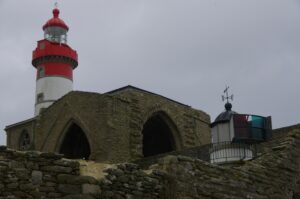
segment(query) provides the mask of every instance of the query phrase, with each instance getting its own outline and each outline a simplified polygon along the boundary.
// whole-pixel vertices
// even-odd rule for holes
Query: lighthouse
[[[42,110],[48,107],[54,102],[69,92],[73,90],[73,71],[78,65],[78,59],[77,52],[70,47],[67,43],[67,33],[69,28],[62,19],[59,18],[60,12],[58,8],[53,8],[53,17],[46,22],[43,26],[44,35],[44,39],[37,42],[37,47],[33,52],[32,65],[37,69],[36,82],[35,105],[35,116],[39,115]]]
[[[257,144],[270,140],[272,136],[272,130],[271,117],[264,117],[256,115],[248,114],[240,114],[232,110],[232,104],[228,101],[233,99],[233,95],[228,95],[228,91],[229,87],[224,90],[225,95],[222,96],[223,101],[227,101],[225,105],[225,111],[219,114],[215,120],[211,125],[212,143],[209,151],[210,155],[210,162],[217,164],[228,164],[240,162],[250,160],[257,156]]]

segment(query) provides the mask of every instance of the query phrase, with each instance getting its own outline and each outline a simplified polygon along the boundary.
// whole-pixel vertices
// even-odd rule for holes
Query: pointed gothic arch
[[[31,141],[30,136],[27,130],[25,129],[23,130],[22,130],[19,140],[19,150],[29,150],[31,147]]]
[[[165,113],[160,111],[153,114],[149,117],[145,123],[144,123],[142,132],[143,138],[143,156],[146,157],[155,155],[172,151],[177,150],[181,147],[180,146],[179,141],[177,136],[178,134],[177,129],[173,122],[171,120]]]
[[[66,158],[75,159],[89,159],[89,157],[91,153],[91,148],[87,137],[85,133],[79,125],[78,125],[74,122],[70,122],[65,133],[62,141],[61,142],[59,149],[59,153],[64,154]]]

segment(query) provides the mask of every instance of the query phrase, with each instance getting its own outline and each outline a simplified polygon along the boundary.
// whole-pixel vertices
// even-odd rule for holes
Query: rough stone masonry
[[[85,198],[118,199],[158,198],[169,199],[230,199],[240,199],[244,198],[255,199],[294,199],[299,198],[300,133],[300,129],[293,129],[285,136],[281,136],[267,144],[256,159],[233,166],[217,166],[201,160],[183,156],[166,156],[159,160],[158,164],[150,166],[148,170],[141,170],[138,165],[130,163],[108,165],[103,169],[104,175],[99,177],[82,174],[79,161],[65,159],[60,155],[52,153],[42,153],[33,151],[23,152],[12,150],[5,147],[0,147],[0,199],[9,198],[13,199],[24,198],[54,198],[77,199]]]

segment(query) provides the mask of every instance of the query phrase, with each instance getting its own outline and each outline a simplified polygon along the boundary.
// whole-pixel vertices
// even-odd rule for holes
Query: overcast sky
[[[234,93],[233,109],[240,113],[249,113],[272,117],[274,128],[295,124],[300,121],[300,0],[294,0],[101,0],[62,0],[58,2],[61,13],[60,17],[70,26],[68,41],[69,45],[78,51],[79,59],[79,66],[74,72],[74,89],[103,93],[129,84],[153,92],[157,93],[204,111],[210,114],[212,120],[225,109],[221,97],[226,84],[230,86],[230,94]],[[42,26],[51,17],[55,1],[51,0],[0,0],[0,89],[1,93],[0,114],[0,145],[6,143],[5,126],[33,117],[35,94],[35,70],[31,64],[32,53],[38,40],[43,38]]]

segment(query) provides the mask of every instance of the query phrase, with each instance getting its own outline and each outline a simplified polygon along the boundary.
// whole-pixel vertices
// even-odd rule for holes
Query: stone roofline
[[[172,99],[166,97],[162,95],[151,92],[134,86],[128,85],[117,89],[106,92],[102,94],[102,93],[95,92],[79,91],[72,91],[63,96],[55,101],[54,103],[50,105],[47,109],[51,107],[55,104],[59,102],[63,99],[71,94],[77,93],[90,94],[99,95],[103,95],[114,96],[115,94],[122,93],[128,91],[135,91],[142,92],[148,94],[154,95],[165,99],[169,101],[177,104],[187,108],[192,108],[191,106],[181,103]],[[35,121],[38,117],[37,115],[36,117],[35,117],[28,119],[15,123],[11,124],[6,126],[4,130],[5,130],[24,124]],[[204,114],[208,115],[207,113],[201,110],[201,112],[206,113]]]
[[[172,99],[166,97],[159,94],[154,93],[143,89],[141,89],[137,87],[129,85],[123,87],[110,91],[109,91],[103,94],[116,94],[128,91],[133,90],[149,94],[155,95],[163,98],[167,100],[183,106],[191,108],[191,106],[181,103]]]
[[[32,117],[34,118],[27,119],[13,124],[9,125],[6,126],[4,130],[6,131],[8,129],[21,125],[29,123],[34,121],[38,118],[36,117]]]

